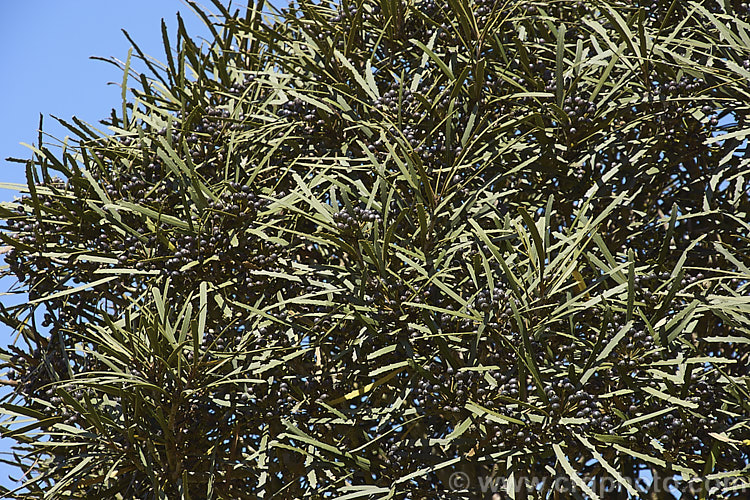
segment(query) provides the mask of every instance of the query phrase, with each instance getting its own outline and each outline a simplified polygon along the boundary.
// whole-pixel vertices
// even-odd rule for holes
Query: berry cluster
[[[333,220],[337,228],[345,235],[357,235],[361,233],[365,225],[375,223],[381,222],[381,216],[377,211],[370,209],[354,206],[350,211],[346,208],[333,214]]]

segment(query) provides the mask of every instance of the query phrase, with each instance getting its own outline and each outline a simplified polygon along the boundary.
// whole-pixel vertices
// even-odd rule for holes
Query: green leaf
[[[472,401],[466,402],[465,408],[481,418],[492,421],[504,424],[511,423],[523,426],[525,425],[523,421],[497,413],[478,404]]]
[[[416,39],[410,39],[409,42],[417,46],[427,54],[435,63],[448,78],[452,81],[456,80],[454,75],[450,68],[446,65],[442,59],[420,41]]]
[[[643,391],[667,402],[673,405],[677,405],[682,406],[686,408],[693,409],[699,408],[699,405],[691,402],[686,401],[674,396],[670,395],[651,387],[643,387],[642,389]]]
[[[579,474],[571,465],[561,447],[560,444],[553,444],[552,447],[555,454],[562,468],[579,488],[592,499],[598,500],[599,496],[580,478]]]
[[[556,94],[556,101],[559,108],[563,108],[564,94],[565,90],[564,85],[564,75],[565,65],[564,61],[565,49],[565,38],[566,30],[565,25],[561,23],[557,31],[556,65],[555,68]]]
[[[590,450],[597,461],[616,481],[632,495],[636,498],[639,494],[638,491],[634,488],[630,482],[619,473],[617,469],[610,464],[599,452],[594,445],[583,436],[576,434],[575,437]]]

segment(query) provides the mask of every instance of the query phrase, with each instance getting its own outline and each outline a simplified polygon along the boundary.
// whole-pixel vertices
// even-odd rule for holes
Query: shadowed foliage
[[[579,1],[429,0],[300,1],[272,14],[264,3],[240,9],[214,0],[211,11],[193,6],[211,29],[212,38],[199,45],[180,24],[177,34],[164,31],[164,64],[134,48],[122,66],[123,101],[101,125],[63,121],[72,135],[61,148],[39,140],[25,166],[28,180],[15,202],[0,204],[5,263],[0,274],[18,278],[9,292],[29,297],[22,305],[1,307],[0,317],[16,334],[1,356],[12,391],[1,403],[2,433],[18,443],[8,462],[20,468],[19,488],[6,498],[423,499],[539,498],[675,498],[748,498],[750,441],[750,174],[746,137],[750,132],[750,10],[740,1],[594,0]],[[673,492],[663,490],[664,479],[681,478]]]

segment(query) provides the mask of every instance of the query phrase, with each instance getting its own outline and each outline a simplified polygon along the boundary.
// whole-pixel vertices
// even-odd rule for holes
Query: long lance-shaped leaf
[[[597,500],[600,498],[580,477],[578,472],[571,465],[561,447],[560,444],[553,444],[552,447],[558,461],[573,482],[583,490],[583,492],[593,499]]]

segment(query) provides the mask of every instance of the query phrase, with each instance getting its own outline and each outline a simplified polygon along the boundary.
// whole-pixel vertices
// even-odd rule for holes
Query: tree
[[[180,25],[176,38],[164,29],[166,63],[161,66],[133,46],[146,74],[123,64],[123,86],[133,94],[98,128],[75,119],[64,123],[76,139],[59,152],[40,142],[25,165],[29,182],[15,202],[1,204],[7,275],[15,275],[28,303],[2,309],[2,320],[19,334],[2,356],[13,391],[3,402],[3,433],[18,442],[14,463],[23,473],[23,486],[8,498],[489,498],[506,490],[513,498],[673,498],[662,486],[675,476],[684,498],[745,498],[748,481],[750,362],[750,168],[746,157],[750,98],[750,45],[747,4],[736,1],[597,0],[544,2],[497,0],[314,2],[303,0],[266,17],[263,1],[242,11],[213,0],[214,15],[194,6],[214,35],[202,49]],[[633,481],[653,477],[648,492]]]

